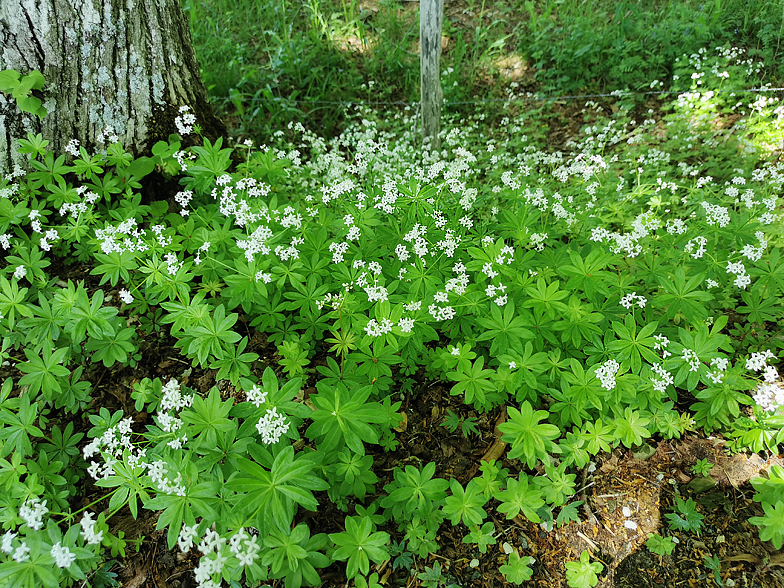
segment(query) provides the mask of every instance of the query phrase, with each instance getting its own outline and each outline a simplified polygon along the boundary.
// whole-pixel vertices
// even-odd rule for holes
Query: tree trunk
[[[440,80],[440,64],[443,10],[443,0],[420,0],[420,49],[422,129],[423,143],[432,150],[440,150],[440,141],[439,137],[441,112],[443,96]]]
[[[30,132],[42,134],[57,155],[71,139],[76,139],[89,150],[102,148],[101,135],[107,127],[111,128],[128,151],[137,154],[145,153],[156,142],[177,131],[174,122],[180,106],[190,106],[204,135],[213,139],[225,134],[225,126],[215,117],[209,104],[192,44],[189,25],[178,0],[0,0],[0,70],[13,69],[24,75],[33,70],[43,72],[46,84],[40,96],[48,113],[43,120],[20,111],[13,100],[0,93],[0,173],[6,173],[16,164],[24,165],[27,156],[16,155],[17,140]]]

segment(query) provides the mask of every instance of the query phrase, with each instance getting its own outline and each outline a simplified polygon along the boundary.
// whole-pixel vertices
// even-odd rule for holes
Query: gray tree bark
[[[420,43],[421,89],[422,131],[423,143],[434,150],[440,149],[440,142],[439,138],[441,111],[443,96],[440,80],[440,64],[443,11],[443,0],[420,0]]]
[[[41,133],[57,155],[72,138],[89,149],[102,147],[99,138],[107,127],[111,128],[129,152],[143,154],[157,141],[176,131],[174,121],[180,106],[189,105],[205,135],[212,138],[225,134],[225,126],[212,114],[192,44],[189,25],[178,0],[0,0],[0,70],[15,69],[24,75],[35,69],[43,73],[46,84],[40,95],[48,114],[43,120],[20,111],[13,100],[0,93],[0,173],[7,173],[17,164],[24,166],[25,158],[15,153],[18,138],[25,138],[28,132]]]

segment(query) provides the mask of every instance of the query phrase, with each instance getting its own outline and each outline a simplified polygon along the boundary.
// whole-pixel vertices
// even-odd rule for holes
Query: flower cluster
[[[750,276],[746,272],[744,264],[740,261],[734,263],[728,262],[727,267],[727,273],[736,275],[734,283],[737,287],[745,289],[751,282]]]
[[[637,294],[637,292],[633,292],[626,295],[621,299],[620,303],[623,307],[630,310],[635,303],[641,308],[644,308],[648,300],[643,296]]]
[[[194,395],[183,395],[181,389],[179,382],[175,379],[170,379],[168,383],[163,386],[161,402],[156,419],[163,431],[170,433],[175,433],[182,428],[183,422],[177,415],[171,413],[179,411],[186,407],[192,406]],[[187,436],[185,434],[168,442],[169,446],[175,449],[180,449],[187,440]]]
[[[710,366],[713,370],[708,372],[707,377],[715,384],[719,384],[723,382],[724,374],[729,366],[729,360],[725,358],[712,358]]]
[[[39,530],[43,524],[43,517],[49,512],[46,506],[46,500],[42,501],[37,497],[26,500],[19,510],[19,515],[25,522],[30,529],[35,530]]]
[[[289,424],[286,419],[286,415],[278,412],[277,407],[272,407],[265,412],[259,419],[256,425],[257,430],[262,439],[265,444],[270,444],[278,442],[281,436],[288,432]],[[268,393],[256,384],[246,393],[247,401],[253,404],[258,408],[267,402]]]
[[[196,118],[194,114],[190,112],[190,106],[184,105],[179,108],[179,113],[174,122],[180,135],[185,136],[191,134],[193,131],[193,126],[196,122]]]
[[[699,370],[701,363],[699,358],[696,352],[688,348],[683,348],[681,359],[687,363],[691,372],[695,372]]]
[[[762,371],[764,382],[759,385],[753,398],[758,405],[767,411],[776,411],[784,405],[784,388],[779,380],[779,375],[776,368],[767,364],[767,360],[776,358],[775,354],[769,350],[762,352],[752,353],[750,357],[746,362],[746,369],[754,371]]]
[[[252,536],[243,528],[241,528],[230,537],[228,541],[213,529],[207,529],[198,547],[202,554],[198,566],[193,570],[198,588],[220,588],[220,576],[230,557],[234,557],[239,565],[244,567],[253,565],[259,557],[261,549],[256,536]],[[198,524],[190,525],[184,524],[181,529],[177,543],[183,553],[190,551],[199,535]]]
[[[602,387],[608,390],[611,390],[615,388],[616,382],[615,376],[620,368],[620,364],[614,360],[608,360],[596,369],[595,373],[596,377],[600,380]]]
[[[81,534],[87,544],[92,545],[99,545],[103,539],[103,531],[101,530],[96,532],[95,528],[96,526],[96,521],[92,519],[95,515],[93,513],[85,512],[80,522],[82,529]]]
[[[662,365],[657,363],[651,366],[652,371],[659,377],[657,378],[652,376],[651,381],[655,390],[659,392],[664,393],[669,385],[674,384],[674,379],[671,373],[665,369]]]
[[[270,444],[278,442],[281,436],[285,434],[289,428],[289,424],[286,419],[286,415],[277,412],[277,407],[273,407],[265,412],[256,425],[257,430],[262,439],[265,444]]]

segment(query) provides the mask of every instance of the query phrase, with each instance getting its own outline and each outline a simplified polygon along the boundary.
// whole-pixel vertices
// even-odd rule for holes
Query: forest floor
[[[633,452],[622,448],[597,456],[592,473],[586,467],[578,478],[579,522],[569,522],[546,533],[543,526],[518,517],[510,521],[495,511],[496,500],[485,506],[495,526],[497,544],[483,552],[461,540],[468,530],[461,526],[442,525],[439,553],[408,568],[388,562],[376,568],[385,586],[420,586],[415,574],[438,560],[444,571],[444,579],[463,587],[498,588],[506,585],[498,569],[511,549],[535,558],[533,579],[523,585],[541,588],[566,588],[564,561],[576,560],[585,548],[593,551],[593,560],[605,564],[598,587],[685,587],[730,586],[749,588],[784,588],[784,554],[774,552],[770,544],[759,541],[758,529],[749,523],[749,517],[763,515],[760,505],[752,501],[753,490],[748,481],[774,464],[784,465],[782,457],[727,453],[722,438],[691,434],[679,440],[652,442]],[[374,471],[388,474],[375,486],[378,492],[391,480],[393,467],[434,461],[437,476],[457,478],[463,485],[476,474],[483,459],[499,459],[512,475],[524,468],[518,460],[508,460],[496,426],[507,417],[503,409],[480,415],[471,411],[438,382],[419,381],[406,396],[401,411],[408,416],[397,432],[398,448],[388,453],[373,445]],[[143,511],[137,521],[123,510],[109,521],[114,533],[123,530],[128,541],[144,536],[138,553],[131,548],[112,570],[124,588],[193,588],[196,584],[191,570],[199,563],[197,549],[185,554],[166,548],[165,530],[155,530],[156,514]],[[225,399],[235,394],[234,388],[215,381],[215,370],[192,370],[162,334],[158,340],[147,342],[143,362],[114,374],[100,366],[91,373],[97,384],[95,402],[145,420],[146,415],[135,412],[130,394],[133,383],[145,377],[173,378],[203,394],[217,383]],[[674,511],[675,496],[694,499],[705,518],[701,535],[666,529],[665,513]],[[338,532],[345,515],[323,497],[324,510],[303,513],[314,532]],[[671,556],[658,557],[643,545],[651,531],[674,537],[679,540]],[[448,409],[462,418],[475,417],[478,433],[464,437],[459,430],[451,434],[441,423]],[[276,366],[276,351],[257,333],[248,347],[260,355],[257,377],[267,365]],[[321,571],[324,587],[335,588],[347,586],[343,569],[336,565]],[[714,465],[706,477],[692,475],[691,468],[701,458]],[[705,558],[718,556],[721,562],[719,579],[706,565]],[[88,489],[86,500],[91,500],[101,489]],[[637,523],[635,531],[624,527],[626,519]],[[624,506],[632,512],[628,519],[623,515]],[[282,581],[272,581],[270,586],[283,586]],[[390,529],[393,540],[403,539]]]
[[[520,516],[510,521],[495,510],[496,500],[485,506],[495,526],[497,543],[481,554],[476,545],[461,542],[468,529],[444,523],[438,540],[441,550],[429,559],[395,569],[392,561],[370,569],[379,573],[383,586],[420,587],[416,574],[439,561],[446,581],[463,587],[496,588],[507,586],[498,569],[512,549],[535,558],[533,578],[522,585],[540,588],[566,588],[564,562],[576,559],[587,548],[604,565],[599,588],[697,587],[784,588],[784,555],[759,539],[758,528],[748,522],[750,517],[764,514],[759,504],[752,501],[754,492],[748,480],[776,464],[784,465],[782,457],[752,454],[731,455],[724,449],[725,439],[694,433],[677,440],[652,442],[633,452],[622,448],[597,456],[595,462],[578,476],[578,520],[548,531]],[[497,427],[507,416],[502,408],[487,414],[475,414],[458,398],[450,396],[448,387],[419,378],[406,395],[401,408],[407,418],[397,432],[398,448],[390,453],[369,446],[379,477],[377,493],[392,480],[393,467],[434,461],[437,476],[456,479],[464,485],[476,475],[483,459],[497,459],[513,476],[524,468],[518,460],[508,460]],[[130,548],[111,570],[124,588],[193,588],[196,584],[191,570],[199,563],[197,549],[185,554],[167,548],[165,530],[155,530],[157,515],[144,510],[136,520],[124,509],[109,521],[113,533],[123,530],[128,541],[143,536],[138,552]],[[130,394],[133,383],[145,378],[176,379],[203,394],[216,384],[215,370],[192,369],[163,333],[144,344],[142,362],[115,373],[100,366],[91,368],[95,404],[125,411],[141,423],[149,417],[135,411]],[[580,130],[582,103],[554,106],[548,118],[548,144],[556,151]],[[701,535],[668,529],[665,514],[675,511],[675,497],[692,498],[705,518]],[[338,533],[345,515],[323,496],[324,508],[315,513],[304,512],[312,532]],[[262,359],[254,370],[258,378],[268,365],[281,374],[274,345],[268,345],[264,336],[247,329],[250,342],[247,351],[258,353]],[[531,81],[527,65],[513,55],[499,65],[503,75],[525,88]],[[441,423],[449,409],[461,418],[475,417],[478,433],[464,437],[459,430],[451,434]],[[661,557],[650,552],[645,545],[649,532],[678,538],[672,555]],[[320,570],[326,588],[348,587],[342,565]],[[695,476],[691,468],[701,458],[713,465],[707,477]],[[69,278],[95,281],[84,268],[73,269]],[[721,570],[715,573],[706,564],[706,558],[718,556]],[[85,504],[93,500],[102,490],[92,486],[85,494]],[[460,3],[448,3],[447,12],[467,14]],[[234,388],[227,385],[221,389],[224,399],[234,395]],[[385,528],[396,542],[403,538],[392,527]],[[643,107],[659,109],[655,98]],[[624,526],[626,520],[636,522],[636,530]],[[268,582],[276,588],[284,586],[282,580]],[[374,11],[373,1],[367,0],[365,9]],[[624,517],[624,507],[631,511],[631,517]]]

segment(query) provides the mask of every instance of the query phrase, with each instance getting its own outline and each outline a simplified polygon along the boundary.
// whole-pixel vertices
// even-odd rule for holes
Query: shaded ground
[[[582,500],[579,521],[545,533],[541,526],[520,518],[509,521],[495,510],[497,500],[485,506],[495,526],[497,543],[482,554],[475,545],[461,543],[467,528],[443,524],[439,538],[440,552],[424,561],[416,561],[411,573],[403,569],[393,570],[389,563],[376,568],[386,586],[419,586],[415,573],[439,560],[447,578],[465,587],[493,588],[507,585],[497,568],[508,559],[503,547],[535,558],[533,579],[525,585],[546,588],[566,587],[564,562],[576,559],[584,548],[592,551],[592,559],[605,564],[599,587],[718,586],[704,557],[717,555],[721,561],[721,582],[726,586],[757,588],[784,588],[784,557],[758,538],[758,530],[747,520],[763,512],[751,499],[753,491],[747,481],[781,458],[725,455],[722,439],[708,439],[695,435],[682,440],[650,442],[650,456],[621,449],[596,457],[595,472],[578,475],[580,492],[571,500]],[[505,446],[498,438],[496,426],[503,415],[501,408],[485,416],[474,413],[444,387],[420,379],[402,403],[408,419],[397,436],[400,446],[392,453],[369,447],[379,476],[378,491],[392,479],[392,468],[420,461],[436,463],[438,477],[455,477],[464,485],[477,473],[482,458],[503,458]],[[191,570],[198,564],[198,550],[185,554],[166,548],[165,530],[155,531],[157,515],[143,510],[138,521],[123,510],[110,520],[113,533],[124,531],[127,540],[143,537],[138,553],[131,546],[111,569],[125,588],[190,588],[196,585]],[[152,332],[142,346],[143,359],[135,369],[110,370],[93,365],[87,375],[93,384],[93,404],[135,416],[136,431],[149,422],[149,415],[135,412],[130,394],[133,383],[147,377],[174,378],[204,394],[215,384],[215,370],[192,370],[166,335]],[[552,151],[562,149],[583,124],[584,100],[550,105],[547,126],[540,129]],[[676,495],[695,498],[706,527],[701,535],[670,532],[663,515],[672,511]],[[487,72],[485,83],[490,87],[498,76],[520,83],[520,91],[534,88],[527,65],[512,56],[499,62],[497,72]],[[313,532],[339,532],[345,515],[321,495],[322,509],[307,518]],[[476,417],[479,434],[466,438],[439,425],[449,409],[461,418]],[[266,365],[276,366],[274,346],[267,345],[264,337],[243,331],[251,340],[248,351],[259,353],[261,360],[254,370],[259,378]],[[711,472],[713,486],[699,493],[691,490],[691,467],[700,458],[716,464]],[[650,531],[679,538],[673,555],[659,558],[643,545]],[[346,586],[342,563],[321,571],[323,586],[334,588]],[[99,284],[83,267],[63,268],[62,276],[85,280],[92,294]],[[447,3],[447,15],[474,26],[465,3]],[[512,477],[522,469],[519,460],[502,460]],[[86,483],[84,504],[100,495],[101,490]],[[225,399],[235,392],[223,382],[219,384]],[[403,538],[392,525],[386,529],[397,542]],[[638,529],[626,529],[625,520],[635,521]],[[282,581],[270,581],[270,586],[284,586]],[[624,506],[633,513],[628,518],[623,515]],[[653,101],[640,108],[658,108]],[[90,424],[84,421],[80,428],[86,431]]]
[[[491,501],[485,506],[495,526],[497,543],[481,554],[475,545],[461,543],[468,530],[462,526],[443,525],[438,540],[442,550],[428,559],[415,561],[411,576],[439,560],[447,578],[463,586],[490,588],[506,586],[497,568],[507,561],[504,547],[535,558],[533,579],[525,585],[546,588],[566,587],[564,562],[578,558],[582,549],[592,550],[592,559],[605,564],[599,587],[714,586],[713,572],[706,567],[704,557],[718,555],[721,560],[721,578],[726,586],[770,588],[784,587],[784,558],[759,540],[757,529],[747,520],[763,512],[752,500],[753,491],[747,480],[775,463],[783,463],[779,457],[764,459],[756,455],[725,455],[722,440],[693,435],[681,440],[651,442],[649,451],[631,452],[622,448],[597,456],[595,471],[578,476],[580,492],[571,500],[584,500],[577,522],[550,531],[519,517],[511,521],[495,511],[497,501]],[[501,457],[505,444],[498,439],[496,425],[502,410],[481,416],[471,411],[441,385],[423,383],[404,399],[407,423],[398,434],[399,449],[386,453],[372,446],[379,491],[392,479],[392,468],[423,460],[436,463],[438,477],[456,477],[463,485],[475,475],[482,457]],[[125,588],[189,588],[196,585],[191,571],[198,563],[198,550],[185,554],[166,548],[165,530],[155,531],[156,514],[143,511],[138,521],[123,511],[109,521],[115,533],[123,529],[127,540],[144,535],[138,554],[129,546],[126,558],[119,558],[112,570]],[[189,367],[163,337],[145,350],[145,358],[135,370],[125,369],[113,374],[97,366],[90,374],[95,380],[94,403],[134,415],[140,429],[149,416],[134,412],[130,392],[133,382],[144,377],[176,378],[203,394],[216,384],[213,370],[184,372]],[[671,511],[677,495],[695,498],[706,521],[702,536],[668,531],[664,514]],[[345,516],[323,496],[319,497],[324,507],[306,517],[314,532],[338,532]],[[458,429],[453,435],[440,425],[448,408],[463,418],[475,416],[480,434],[464,438]],[[644,543],[650,531],[675,536],[680,540],[672,555],[660,558],[647,550]],[[697,494],[690,489],[691,467],[700,458],[715,464],[711,471],[712,487]],[[370,570],[378,571],[387,586],[419,586],[405,569],[392,570],[388,564]],[[346,586],[341,564],[322,570],[323,586],[334,588]],[[275,363],[274,348],[257,335],[250,343],[265,363]],[[624,527],[623,507],[629,508],[638,527],[635,531]],[[521,468],[520,461],[503,459],[502,463],[514,476]],[[220,383],[224,398],[234,394],[233,388]],[[392,526],[386,529],[395,540],[403,539]],[[87,500],[95,498],[97,488],[87,488]],[[271,586],[284,586],[279,580]],[[259,365],[258,377],[265,365]]]

